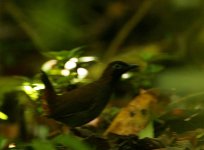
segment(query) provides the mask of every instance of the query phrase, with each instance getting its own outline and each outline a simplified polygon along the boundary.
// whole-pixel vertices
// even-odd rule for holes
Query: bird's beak
[[[129,64],[129,67],[127,68],[128,72],[130,70],[134,71],[138,71],[139,69],[139,65],[133,64]]]

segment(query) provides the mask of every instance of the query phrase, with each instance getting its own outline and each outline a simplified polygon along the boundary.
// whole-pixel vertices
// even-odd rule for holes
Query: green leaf
[[[153,121],[150,121],[146,127],[144,129],[140,131],[138,135],[140,139],[148,137],[151,138],[155,137],[154,136],[154,132]]]
[[[154,57],[154,53],[153,53],[149,51],[148,52],[144,51],[142,52],[141,52],[140,56],[143,60],[148,61],[149,61]]]
[[[8,140],[0,136],[0,149],[2,149],[5,145],[7,141]]]
[[[53,139],[53,142],[57,144],[61,144],[73,150],[90,150],[90,148],[84,143],[77,138],[69,134],[65,135],[60,135]]]
[[[152,64],[148,66],[150,67],[146,68],[150,71],[149,72],[153,73],[157,73],[162,70],[164,69],[164,67],[160,65]]]
[[[82,50],[80,50],[84,47],[79,47],[69,50],[62,50],[57,52],[53,51],[47,52],[43,54],[49,57],[54,58],[58,60],[70,59],[70,58],[74,57],[78,57],[82,54]]]
[[[24,78],[16,77],[0,77],[0,105],[1,105],[3,98],[4,94],[11,91],[18,90],[21,85],[25,80]]]
[[[37,140],[37,139],[33,141],[31,145],[32,145],[32,147],[36,150],[55,150],[55,149],[54,145],[50,142],[46,140]]]

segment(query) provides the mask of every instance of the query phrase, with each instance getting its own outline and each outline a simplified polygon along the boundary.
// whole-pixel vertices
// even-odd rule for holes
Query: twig
[[[190,94],[181,98],[175,102],[174,102],[170,105],[174,105],[182,102],[186,100],[190,100],[188,99],[193,98],[195,97],[204,95],[204,94],[203,90],[202,92],[198,92],[196,93]]]
[[[111,43],[106,54],[105,53],[105,58],[111,58],[116,52],[128,36],[129,34],[138,24],[147,13],[151,7],[154,2],[154,0],[145,0],[140,7],[130,19],[122,28],[117,34],[115,38]]]

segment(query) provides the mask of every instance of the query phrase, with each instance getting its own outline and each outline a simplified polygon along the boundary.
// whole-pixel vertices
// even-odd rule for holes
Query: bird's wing
[[[107,94],[103,92],[104,87],[103,86],[103,85],[95,83],[91,83],[75,90],[73,90],[62,95],[57,98],[58,102],[58,104],[56,108],[55,107],[55,111],[54,115],[57,116],[62,116],[72,114],[79,112],[87,111],[88,110],[96,104],[97,99],[100,99],[100,94]]]
[[[53,118],[63,119],[64,118],[68,118],[77,114],[87,113],[86,112],[93,109],[96,105],[95,103],[90,103],[92,104],[88,107],[81,109],[82,108],[79,109],[70,111],[71,109],[67,109],[66,111],[64,110],[63,113],[61,112],[62,110],[59,111],[52,115],[53,116],[55,117]],[[81,106],[77,107],[79,108]],[[69,110],[68,112],[67,110],[68,110]]]

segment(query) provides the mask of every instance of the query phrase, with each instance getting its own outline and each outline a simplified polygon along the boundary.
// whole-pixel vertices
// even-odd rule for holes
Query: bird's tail
[[[44,71],[41,71],[41,79],[45,86],[45,100],[46,100],[48,104],[51,109],[54,107],[55,107],[56,101],[56,94],[54,88],[47,75]]]

